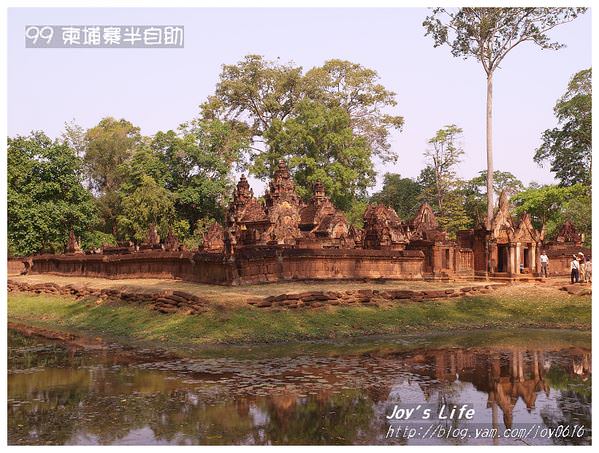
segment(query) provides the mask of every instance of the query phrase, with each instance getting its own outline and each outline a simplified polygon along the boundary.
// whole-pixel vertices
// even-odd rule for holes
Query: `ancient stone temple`
[[[69,236],[68,241],[66,248],[65,253],[70,254],[82,254],[84,253],[81,248],[75,236],[74,232],[75,231],[71,228],[69,232]]]
[[[290,280],[317,279],[407,279],[473,277],[473,251],[467,246],[448,239],[446,233],[439,227],[432,209],[426,204],[421,206],[416,216],[409,221],[402,220],[392,208],[379,204],[367,206],[363,219],[363,229],[350,224],[343,212],[337,209],[327,195],[323,184],[315,182],[311,197],[304,202],[297,194],[292,176],[284,161],[280,160],[262,200],[256,198],[245,176],[241,177],[236,187],[223,224],[213,223],[205,234],[202,245],[195,251],[181,250],[171,230],[163,244],[154,225],[150,225],[145,243],[140,246],[140,253],[130,248],[105,248],[104,254],[88,255],[75,258],[59,255],[43,255],[34,259],[34,271],[120,278],[146,277],[173,278],[216,284],[243,284]]]
[[[150,224],[147,232],[145,241],[139,246],[140,250],[150,250],[163,249],[160,241],[160,237],[158,233],[157,228],[155,224]]]
[[[229,205],[225,238],[227,253],[232,254],[239,250],[255,247],[277,245],[298,248],[352,248],[356,246],[355,234],[342,212],[338,211],[326,195],[323,185],[319,182],[315,183],[313,197],[305,204],[295,192],[295,186],[285,162],[280,161],[262,203],[255,198],[246,178],[242,175],[234,193],[233,202]]]
[[[578,254],[582,252],[587,259],[591,258],[591,249],[583,246],[584,239],[583,235],[578,232],[572,221],[567,220],[560,228],[554,238],[545,242],[543,249],[546,253],[549,259],[548,274],[551,276],[570,275],[570,263],[573,255]]]
[[[554,242],[558,244],[570,244],[579,247],[582,243],[584,239],[582,235],[578,233],[577,229],[571,221],[567,220],[561,227],[555,238]]]
[[[436,217],[429,203],[424,203],[420,207],[413,219],[408,224],[408,233],[409,243],[407,248],[413,250],[420,250],[424,253],[425,259],[423,265],[423,276],[430,278],[450,278],[460,274],[468,275],[472,273],[473,265],[472,249],[459,247],[455,241],[450,241],[446,232],[442,231],[438,224]]]
[[[299,229],[299,224],[301,220],[300,211],[302,207],[301,200],[295,191],[294,183],[287,167],[284,161],[280,161],[265,197],[266,213],[269,225],[266,231],[266,238],[269,244],[286,245],[292,246],[296,244],[296,240],[301,237],[301,233]]]
[[[268,222],[264,206],[255,198],[252,190],[249,186],[247,179],[242,175],[234,193],[233,200],[229,207],[226,225],[226,233],[223,238],[227,253],[233,253],[238,246],[251,245],[262,245],[266,244],[266,230],[268,226]]]
[[[169,251],[174,251],[178,250],[180,246],[179,242],[177,238],[173,232],[172,228],[169,228],[166,239],[165,238],[164,245],[164,250]]]
[[[222,254],[225,252],[224,231],[223,227],[217,222],[214,222],[206,232],[203,236],[202,244],[199,249],[204,252],[211,253],[218,253]]]
[[[458,237],[460,245],[472,249],[474,254],[474,270],[477,275],[485,276],[515,278],[538,276],[540,269],[540,250],[542,238],[541,233],[534,228],[529,215],[525,212],[516,222],[512,217],[507,193],[503,192],[500,197],[498,208],[490,224],[490,230],[486,230],[483,226],[470,230],[459,232]]]
[[[324,187],[320,182],[315,182],[313,189],[313,197],[300,210],[300,221],[299,226],[302,236],[298,243],[306,247],[325,248],[354,248],[356,245],[355,233],[351,230],[351,226],[342,212],[337,210],[325,192]]]
[[[392,208],[380,204],[368,205],[364,215],[363,248],[368,249],[381,249],[402,250],[406,247],[408,240],[407,229],[397,214]]]

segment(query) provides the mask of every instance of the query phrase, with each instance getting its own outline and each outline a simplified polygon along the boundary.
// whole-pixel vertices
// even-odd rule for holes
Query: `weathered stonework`
[[[166,238],[164,244],[164,250],[169,251],[175,251],[179,250],[180,246],[178,239],[177,239],[172,230],[170,227]]]
[[[454,241],[450,241],[446,232],[442,231],[439,226],[432,208],[425,202],[420,207],[413,219],[408,224],[408,233],[409,243],[406,249],[422,251],[425,257],[423,265],[423,277],[433,279],[452,278],[460,275],[467,276],[472,275],[473,263],[473,254],[470,248],[461,247]]]
[[[69,237],[65,253],[70,254],[84,254],[75,236],[73,229],[70,229],[69,233]]]
[[[458,235],[458,239],[461,246],[472,249],[474,256],[474,268],[477,275],[508,278],[525,278],[538,276],[540,271],[540,251],[542,240],[542,234],[533,227],[529,214],[525,213],[516,221],[512,218],[507,193],[503,192],[500,197],[498,208],[491,222],[489,231],[482,226],[473,230],[462,231]]]
[[[200,251],[211,253],[221,253],[221,254],[225,252],[225,245],[224,238],[225,236],[223,227],[218,223],[214,222],[206,232],[203,236],[202,244],[200,247]]]
[[[394,303],[411,302],[454,298],[487,293],[502,286],[502,284],[483,285],[421,291],[404,289],[370,289],[315,291],[310,291],[249,298],[246,303],[259,309],[283,310],[324,308],[328,306],[364,306],[377,307]],[[71,284],[62,286],[51,282],[37,284],[17,281],[9,279],[7,285],[9,292],[29,292],[39,294],[49,294],[69,296],[77,299],[94,300],[99,303],[116,301],[146,306],[163,314],[182,313],[190,315],[203,314],[210,306],[211,302],[207,297],[176,290],[164,290],[159,292],[137,291],[126,289],[96,289],[85,285]]]
[[[584,247],[582,243],[584,239],[583,235],[579,234],[574,224],[568,219],[561,227],[556,236],[553,240],[546,241],[543,248],[547,254],[549,259],[548,274],[551,276],[570,276],[570,264],[573,255],[581,252],[585,255],[586,259],[590,259],[592,251],[588,248]]]
[[[380,204],[368,206],[365,212],[363,229],[350,225],[344,214],[335,207],[319,182],[314,184],[312,197],[304,203],[297,194],[292,177],[285,163],[280,161],[262,201],[255,198],[246,178],[242,176],[237,185],[223,225],[214,223],[204,236],[203,244],[197,252],[182,251],[171,231],[162,245],[154,224],[149,226],[146,242],[137,251],[131,246],[104,247],[103,253],[86,255],[42,255],[34,257],[31,272],[122,278],[174,278],[214,284],[240,284],[309,279],[397,279],[448,278],[473,275],[473,252],[467,247],[448,240],[446,233],[440,229],[430,206],[424,204],[410,222],[403,222],[393,209]]]
[[[368,205],[364,215],[364,231],[362,240],[363,248],[368,249],[382,249],[403,250],[409,241],[406,227],[397,214],[392,208],[380,204]]]
[[[118,301],[148,306],[152,309],[162,313],[172,313],[181,312],[189,315],[200,314],[205,311],[208,304],[207,300],[199,296],[177,290],[154,293],[112,289],[96,289],[81,285],[71,284],[63,286],[53,283],[44,283],[32,284],[8,280],[8,292],[32,292],[38,294],[50,294],[70,296],[76,299],[87,298],[95,298],[97,303],[104,301]]]
[[[139,248],[140,251],[146,251],[163,249],[157,229],[156,224],[150,224],[147,233],[145,242],[140,245]]]

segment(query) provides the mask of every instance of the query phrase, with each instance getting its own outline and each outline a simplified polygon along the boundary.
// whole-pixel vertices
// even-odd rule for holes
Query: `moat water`
[[[133,351],[115,347],[102,350],[84,349],[8,331],[8,443],[13,445],[116,444],[437,444],[533,445],[538,444],[591,444],[591,341],[589,333],[545,331],[509,331],[361,340],[290,345],[216,348],[194,353],[193,358],[181,359],[169,354],[146,350]],[[464,406],[471,411],[471,417],[444,419],[450,409]],[[410,408],[414,410],[409,420],[387,418]],[[429,420],[422,419],[427,408],[433,415]]]

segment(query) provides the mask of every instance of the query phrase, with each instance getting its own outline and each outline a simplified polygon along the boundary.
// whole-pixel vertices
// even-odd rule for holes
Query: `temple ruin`
[[[457,240],[451,240],[439,225],[430,206],[424,202],[413,219],[401,219],[393,209],[381,204],[371,204],[365,210],[362,229],[350,224],[344,214],[334,206],[320,181],[314,184],[312,196],[305,202],[298,195],[291,175],[284,161],[280,161],[262,199],[256,198],[245,176],[241,176],[236,186],[223,224],[213,223],[205,233],[202,245],[195,251],[184,250],[171,230],[162,243],[155,224],[149,226],[146,241],[136,249],[125,245],[104,248],[103,253],[82,255],[75,252],[74,236],[69,239],[69,255],[41,255],[33,258],[32,272],[46,272],[117,278],[165,277],[217,284],[242,284],[292,280],[361,279],[419,280],[424,279],[489,278],[514,279],[538,277],[540,269],[539,258],[543,239],[542,234],[534,228],[527,213],[515,221],[511,214],[507,195],[503,194],[489,228],[481,227],[458,232]],[[546,245],[547,250],[566,250],[573,242],[578,248],[581,242],[572,225],[567,224],[554,243]]]
[[[525,213],[518,219],[514,220],[511,213],[508,196],[504,191],[500,196],[499,204],[488,230],[482,226],[475,229],[458,232],[458,240],[462,246],[472,248],[474,256],[474,270],[477,275],[485,275],[493,277],[507,277],[538,276],[540,271],[540,251],[542,239],[542,234],[533,227],[529,214]]]
[[[554,238],[545,242],[543,249],[547,254],[549,259],[548,274],[551,276],[566,275],[570,275],[570,264],[573,255],[582,252],[588,260],[591,256],[591,250],[583,245],[584,239],[584,235],[579,233],[572,221],[567,220],[560,228]]]

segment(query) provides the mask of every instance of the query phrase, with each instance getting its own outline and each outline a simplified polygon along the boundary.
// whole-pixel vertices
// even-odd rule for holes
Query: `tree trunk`
[[[493,84],[493,74],[489,73],[487,77],[487,88],[486,111],[486,139],[487,161],[487,229],[490,229],[494,209],[493,198],[493,151],[492,128],[492,106]]]

